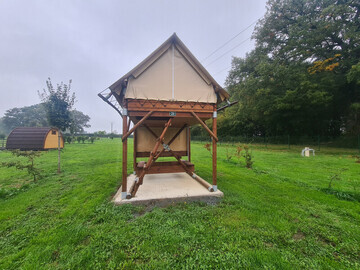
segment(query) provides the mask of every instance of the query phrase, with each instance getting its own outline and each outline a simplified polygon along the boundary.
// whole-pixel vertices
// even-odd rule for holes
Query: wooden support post
[[[135,124],[131,130],[125,133],[127,134],[123,135],[122,139],[123,141],[128,138],[127,137],[141,125],[153,112],[154,111],[151,111],[147,113],[139,122]]]
[[[131,121],[129,116],[127,127],[127,132],[128,132],[130,128],[130,125]]]
[[[217,136],[213,134],[213,133],[207,126],[199,117],[195,112],[191,111],[191,113],[198,121],[205,129],[210,135],[211,137],[217,141],[218,141],[218,140]]]
[[[126,138],[121,141],[123,141],[122,161],[122,196],[121,194],[122,199],[125,199],[127,195],[127,140]],[[128,130],[127,125],[127,111],[128,110],[124,109],[123,114],[123,139],[124,137],[124,135],[127,131]]]
[[[133,167],[134,174],[135,173],[137,165],[137,154],[136,156],[137,150],[137,132],[135,129],[134,133],[133,140]]]
[[[189,125],[187,128],[187,151],[188,161],[191,162],[191,131]]]
[[[212,173],[213,179],[212,184],[213,182],[213,188],[215,192],[217,189],[217,142],[213,137],[212,140]],[[213,113],[213,127],[212,127],[214,136],[217,136],[217,114],[216,107]]]

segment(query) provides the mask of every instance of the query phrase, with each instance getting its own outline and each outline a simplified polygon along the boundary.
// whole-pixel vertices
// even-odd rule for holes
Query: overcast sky
[[[213,76],[222,87],[230,67],[232,56],[244,57],[253,47],[254,42],[250,38],[255,24],[251,25],[265,14],[266,0],[220,0],[216,1],[202,0],[178,1],[172,0],[145,0],[141,1],[89,0],[78,1],[74,0],[38,0],[0,0],[0,118],[7,109],[32,105],[40,102],[37,91],[45,88],[45,82],[49,76],[55,84],[62,81],[67,82],[72,79],[72,89],[76,94],[77,100],[75,108],[90,116],[92,127],[86,131],[105,130],[110,133],[111,123],[114,129],[121,133],[121,123],[119,115],[96,95],[109,86],[145,58],[175,32],[183,42]],[[251,26],[228,44],[203,62],[202,60],[249,25]]]

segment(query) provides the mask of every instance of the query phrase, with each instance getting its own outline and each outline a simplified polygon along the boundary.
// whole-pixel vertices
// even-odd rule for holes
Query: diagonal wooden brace
[[[154,111],[151,111],[147,113],[139,122],[134,125],[132,129],[122,136],[122,141],[124,141],[129,136],[144,122],[153,112]]]
[[[217,142],[218,142],[218,138],[217,137],[207,126],[199,117],[195,112],[191,111],[191,113],[198,121],[205,129],[213,139]]]
[[[153,163],[155,154],[160,146],[160,145],[164,138],[166,132],[170,126],[171,124],[172,119],[171,117],[165,125],[165,127],[159,138],[157,138],[157,141],[152,151],[151,151],[149,159],[139,177],[138,180],[132,188],[132,189],[130,192],[132,197],[135,196],[136,193],[139,187],[143,182],[143,179],[145,175]]]
[[[212,186],[207,182],[199,177],[194,173],[187,168],[186,164],[182,161],[180,156],[179,156],[170,149],[169,151],[177,160],[180,165],[184,168],[185,172],[197,181],[211,192],[215,191],[214,190]]]
[[[156,135],[154,131],[149,127],[145,124],[142,125],[153,135],[155,139],[158,139],[158,135]]]
[[[173,136],[167,144],[169,147],[173,142],[187,126],[187,124],[184,125],[184,126],[179,129],[177,133]],[[151,128],[144,124],[143,126],[147,128],[150,133],[154,136],[154,138],[158,139],[158,137],[151,129]],[[155,161],[159,158],[163,151],[164,153],[165,149],[164,147],[160,152],[158,152],[154,158]],[[164,143],[164,140],[162,140],[161,143]]]
[[[171,139],[167,144],[169,147],[173,142],[181,133],[187,126],[187,124],[184,125],[184,126],[179,129],[179,130]],[[156,161],[165,150],[165,148],[163,148],[155,157],[155,159]],[[164,142],[165,141],[161,142],[164,143]]]

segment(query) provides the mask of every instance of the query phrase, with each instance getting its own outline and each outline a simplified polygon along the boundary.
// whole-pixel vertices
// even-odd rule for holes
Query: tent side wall
[[[217,97],[211,82],[207,83],[204,79],[178,50],[172,46],[158,59],[140,74],[136,77],[130,77],[128,83],[125,94],[125,99],[175,101],[190,102],[217,103]]]
[[[54,149],[58,148],[58,130],[53,129],[49,131],[45,139],[44,144],[44,149]],[[60,133],[61,140],[60,141],[60,148],[63,148],[64,146],[64,140],[62,134]]]

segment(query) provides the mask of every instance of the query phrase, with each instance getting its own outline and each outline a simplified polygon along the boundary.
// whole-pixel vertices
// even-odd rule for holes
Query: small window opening
[[[56,130],[52,130],[52,135],[56,135]]]

